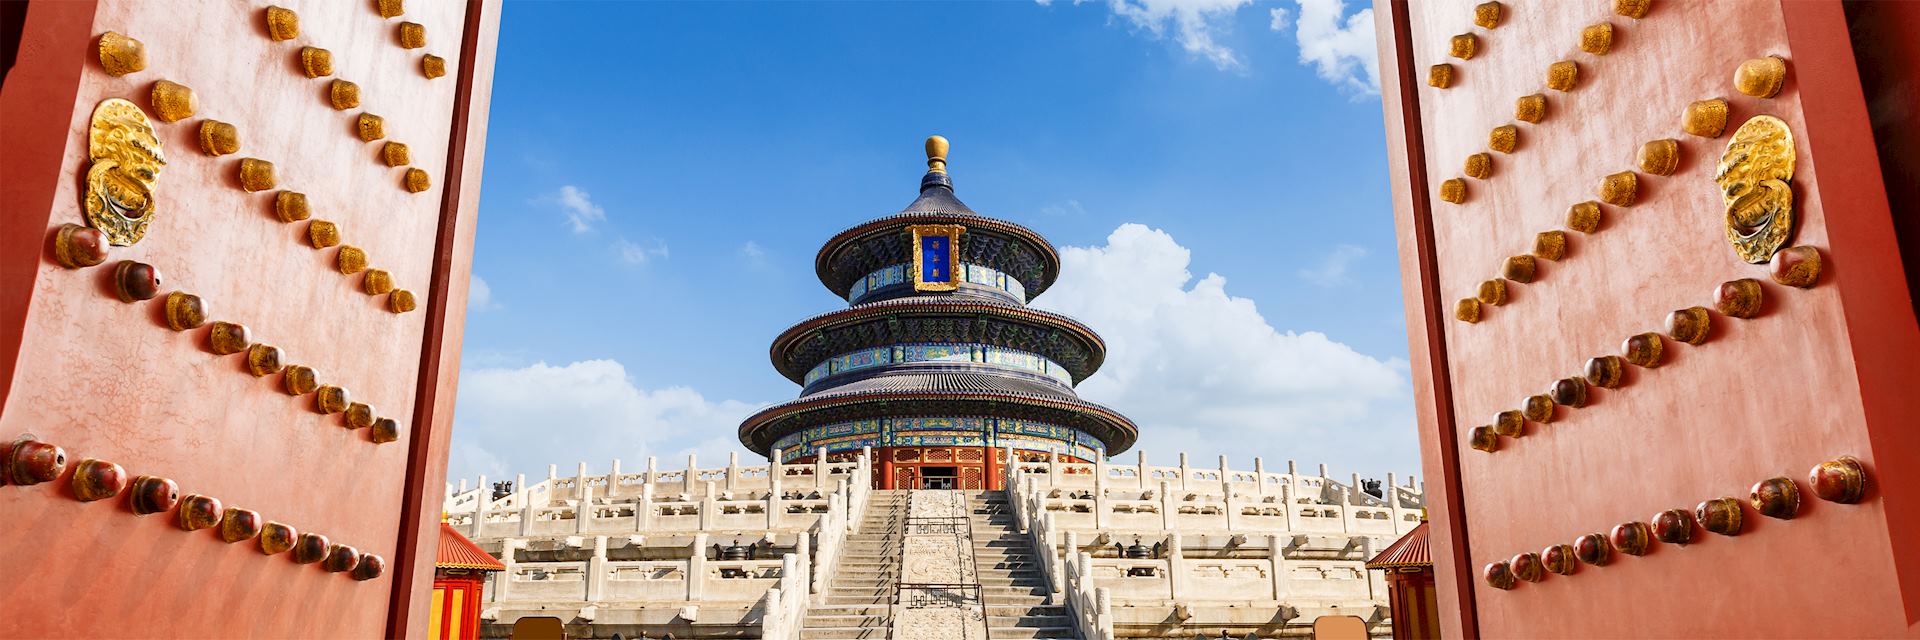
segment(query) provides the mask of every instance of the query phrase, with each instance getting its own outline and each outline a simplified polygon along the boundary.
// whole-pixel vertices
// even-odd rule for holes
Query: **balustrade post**
[[[1236,501],[1234,493],[1228,488],[1223,499],[1226,519],[1226,526],[1229,531],[1237,531],[1241,517],[1239,513],[1240,509]]]
[[[812,583],[813,565],[812,561],[813,555],[811,549],[812,537],[806,530],[796,533],[796,553],[787,555],[786,558],[797,558],[797,566],[800,574],[783,573],[783,576],[794,575],[793,580],[797,580],[802,587],[803,596]]]
[[[534,507],[529,500],[522,500],[521,503],[519,535],[526,536],[532,535],[532,529],[534,518]]]
[[[1395,484],[1397,479],[1395,473],[1389,472],[1386,476],[1383,493],[1384,499],[1386,501],[1392,526],[1389,530],[1396,533],[1400,531],[1402,521],[1403,509],[1398,494],[1400,488]]]
[[[1163,530],[1171,530],[1175,528],[1175,515],[1177,508],[1177,503],[1173,498],[1169,480],[1161,479],[1159,486],[1160,512]]]
[[[515,506],[524,506],[529,500],[530,492],[525,481],[526,477],[524,474],[516,474],[513,486],[513,495],[515,499]]]
[[[1104,529],[1111,519],[1111,510],[1109,498],[1104,489],[1096,489],[1095,496],[1094,514],[1095,526],[1096,529]]]
[[[704,588],[708,572],[706,567],[707,561],[706,555],[709,544],[709,534],[702,532],[695,534],[687,574],[687,600],[697,602],[704,597]]]
[[[739,477],[738,452],[729,452],[726,474],[724,481],[726,490],[731,491],[739,490]]]
[[[684,492],[692,494],[697,486],[698,477],[697,466],[697,455],[689,452],[685,472],[684,470],[683,477]]]
[[[650,529],[656,509],[654,505],[655,497],[655,486],[649,482],[642,485],[642,495],[635,514],[636,531],[646,531]]]
[[[580,494],[575,509],[575,532],[584,534],[588,532],[593,515],[592,508],[593,488],[585,486],[580,486]]]
[[[1294,497],[1297,490],[1294,483],[1290,482],[1281,486],[1281,499],[1283,503],[1283,509],[1286,519],[1286,527],[1289,532],[1298,531],[1300,527],[1299,514],[1300,507]]]
[[[1190,474],[1190,468],[1188,462],[1188,458],[1185,452],[1178,453],[1179,484],[1179,488],[1183,491],[1187,490]]]
[[[1264,469],[1263,457],[1256,457],[1254,461],[1254,468],[1257,484],[1256,495],[1264,498],[1267,494],[1267,478]]]
[[[769,454],[769,461],[768,466],[770,478],[780,478],[784,476],[783,450],[779,448],[773,448]]]
[[[1168,536],[1168,551],[1166,559],[1170,589],[1170,597],[1177,602],[1185,600],[1187,594],[1187,577],[1183,569],[1182,537],[1180,533],[1174,532]]]
[[[615,457],[611,462],[611,468],[609,474],[606,476],[608,488],[605,494],[610,498],[619,496],[621,468],[621,460]]]
[[[1284,601],[1290,596],[1290,583],[1285,557],[1285,548],[1281,541],[1281,535],[1274,534],[1268,536],[1271,553],[1269,574],[1271,578],[1274,595],[1274,599]]]
[[[700,500],[698,523],[698,528],[702,530],[710,529],[717,525],[717,496],[714,490],[713,482],[707,480],[704,484],[705,491]]]
[[[653,456],[648,456],[646,460],[646,469],[643,478],[645,484],[650,485],[657,481],[657,476],[658,472],[657,465],[657,457]]]
[[[1153,486],[1149,482],[1149,470],[1147,462],[1147,454],[1144,447],[1136,453],[1138,458],[1136,478],[1139,488],[1143,490],[1149,489]]]
[[[1048,467],[1048,475],[1051,486],[1056,487],[1062,486],[1061,469],[1059,456],[1057,451],[1049,451],[1047,459]]]
[[[772,475],[769,480],[769,492],[766,499],[767,528],[772,529],[778,528],[785,513],[784,507],[783,484],[782,479],[776,475]]]
[[[1095,465],[1095,488],[1097,493],[1103,494],[1109,481],[1106,458],[1103,456],[1096,456],[1094,463]]]
[[[603,599],[607,577],[607,536],[595,536],[594,541],[594,554],[588,564],[587,601],[596,602]]]
[[[511,590],[511,585],[517,573],[517,555],[516,550],[524,545],[524,540],[510,538],[502,541],[502,556],[501,561],[505,568],[497,578],[492,601],[497,602],[509,599]]]

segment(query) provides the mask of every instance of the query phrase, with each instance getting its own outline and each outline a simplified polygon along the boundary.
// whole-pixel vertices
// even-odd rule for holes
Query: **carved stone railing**
[[[783,571],[778,585],[769,589],[756,607],[761,613],[761,637],[768,640],[798,640],[808,602],[807,593],[810,587],[798,565],[798,559],[793,553],[782,557]]]

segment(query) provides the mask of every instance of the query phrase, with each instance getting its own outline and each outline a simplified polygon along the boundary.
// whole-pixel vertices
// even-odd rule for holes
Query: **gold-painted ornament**
[[[382,444],[396,441],[399,437],[399,423],[392,418],[382,417],[375,420],[369,430],[368,439],[377,444]]]
[[[389,141],[383,144],[382,153],[382,158],[385,164],[390,167],[400,167],[410,163],[410,149],[403,143]]]
[[[1736,89],[1746,95],[1761,98],[1774,98],[1783,87],[1787,71],[1784,59],[1777,55],[1747,60],[1737,68],[1733,81]]]
[[[1478,26],[1488,29],[1496,28],[1502,19],[1503,5],[1497,1],[1488,1],[1475,6],[1474,11],[1474,23]]]
[[[1481,304],[1479,300],[1470,297],[1461,299],[1456,303],[1455,314],[1456,319],[1468,323],[1476,323],[1480,320],[1481,314]]]
[[[278,218],[283,222],[289,223],[309,219],[311,215],[311,209],[306,196],[302,193],[291,191],[282,191],[276,194],[275,203],[275,211]]]
[[[1515,105],[1515,119],[1530,123],[1537,123],[1542,121],[1546,115],[1547,105],[1545,96],[1541,94],[1531,94],[1517,99]]]
[[[373,426],[375,419],[374,410],[370,405],[360,402],[354,402],[349,405],[345,412],[345,426],[351,429],[367,428]]]
[[[1464,60],[1472,58],[1478,52],[1478,37],[1471,33],[1467,33],[1454,36],[1450,39],[1449,55]]]
[[[428,79],[443,77],[446,73],[446,60],[438,55],[427,54],[422,57],[421,64],[422,72]]]
[[[1605,203],[1624,207],[1631,206],[1636,202],[1638,181],[1637,174],[1631,171],[1623,171],[1605,177],[1597,191],[1600,200]]]
[[[1625,360],[1618,356],[1601,356],[1590,359],[1584,367],[1584,377],[1590,385],[1608,389],[1620,387],[1624,381]]]
[[[165,301],[165,317],[170,328],[176,331],[184,331],[200,327],[206,322],[208,311],[206,303],[198,296],[179,291],[175,291],[168,294]]]
[[[397,25],[397,38],[403,48],[412,49],[423,48],[426,44],[426,37],[424,25],[412,22],[403,22]]]
[[[202,120],[199,132],[199,143],[203,152],[211,156],[218,156],[236,153],[240,148],[237,129],[233,124],[212,120]]]
[[[1636,163],[1641,171],[1655,175],[1670,176],[1677,170],[1679,149],[1677,140],[1669,138],[1649,141],[1640,148],[1636,155]]]
[[[1723,132],[1728,118],[1728,103],[1723,99],[1716,98],[1691,102],[1683,113],[1683,130],[1691,135],[1717,139]]]
[[[94,266],[104,263],[111,255],[110,245],[104,233],[97,229],[75,224],[68,223],[62,224],[56,235],[54,246],[54,256],[56,261],[66,268],[75,269]]]
[[[1646,16],[1652,4],[1652,0],[1614,0],[1614,10],[1616,14],[1635,19],[1641,19]]]
[[[255,158],[242,158],[238,165],[240,186],[244,190],[250,192],[257,192],[273,189],[277,184],[274,164],[268,161]]]
[[[384,119],[380,116],[369,113],[360,113],[356,119],[356,133],[361,140],[368,142],[376,141],[385,137],[384,126]]]
[[[414,295],[411,291],[403,289],[396,289],[388,294],[388,309],[393,313],[400,314],[410,312],[416,308],[417,302]]]
[[[1606,22],[1600,22],[1582,29],[1579,46],[1581,50],[1594,55],[1606,55],[1610,50],[1613,38],[1613,25]]]
[[[1722,283],[1714,290],[1714,299],[1715,309],[1725,316],[1745,319],[1758,316],[1763,304],[1762,286],[1757,279],[1747,278]]]
[[[405,173],[403,179],[403,185],[410,193],[419,193],[428,190],[431,186],[431,181],[429,176],[426,171],[418,168],[409,168]]]
[[[1464,171],[1468,177],[1479,179],[1486,179],[1491,175],[1492,156],[1484,152],[1469,155],[1465,162]]]
[[[308,46],[301,49],[300,56],[303,73],[309,78],[317,78],[332,75],[333,71],[333,64],[330,51],[322,48]]]
[[[1513,153],[1517,146],[1518,130],[1515,125],[1508,124],[1496,127],[1489,133],[1489,146],[1492,150],[1508,154]]]
[[[404,6],[404,0],[376,0],[376,11],[384,18],[391,18],[403,15],[405,11]]]
[[[1481,282],[1477,290],[1476,297],[1480,302],[1492,306],[1499,306],[1505,303],[1507,299],[1507,288],[1505,279],[1496,278]]]
[[[370,295],[382,295],[391,292],[394,286],[391,276],[387,271],[380,269],[366,269],[362,283],[363,291]]]
[[[342,245],[337,253],[336,264],[338,271],[343,274],[351,275],[365,270],[368,265],[368,258],[363,249],[349,245]]]
[[[1454,70],[1453,65],[1446,63],[1441,63],[1430,66],[1429,70],[1428,81],[1429,86],[1440,88],[1447,88],[1451,86],[1453,78]]]
[[[1555,404],[1550,394],[1540,394],[1528,397],[1523,403],[1522,412],[1524,419],[1538,423],[1549,423],[1553,421]]]
[[[1439,199],[1450,203],[1459,204],[1464,201],[1466,193],[1466,185],[1465,180],[1458,178],[1444,180],[1439,187]]]
[[[284,41],[298,37],[300,31],[298,17],[292,10],[277,6],[268,6],[264,12],[270,38],[277,41]]]
[[[218,355],[229,355],[248,350],[253,345],[248,328],[241,324],[222,321],[216,321],[211,328],[209,340],[212,352]]]
[[[340,244],[340,232],[337,224],[327,220],[315,219],[309,224],[308,231],[309,242],[314,248],[320,249],[334,246]]]
[[[128,246],[139,242],[144,236],[156,212],[155,189],[159,172],[166,163],[161,143],[151,122],[139,107],[124,99],[110,98],[97,105],[89,119],[88,152],[91,164],[87,171],[83,201],[88,224],[103,233],[111,245]]]
[[[1477,426],[1470,431],[1469,444],[1471,448],[1489,453],[1498,451],[1498,435],[1494,431],[1492,426]]]
[[[1549,65],[1547,84],[1550,89],[1564,92],[1570,91],[1575,87],[1578,73],[1578,65],[1574,61],[1564,60]]]
[[[1517,438],[1524,435],[1524,424],[1525,418],[1523,412],[1519,410],[1510,410],[1497,413],[1493,428],[1494,432],[1498,435]]]
[[[358,85],[350,81],[339,79],[330,81],[329,88],[329,102],[336,110],[345,110],[358,107],[360,103],[360,94]]]
[[[317,379],[317,372],[311,367],[303,365],[290,365],[283,370],[283,389],[288,395],[297,396],[315,392],[319,387]]]
[[[321,385],[316,391],[315,407],[318,412],[324,414],[331,414],[344,412],[351,403],[350,394],[345,388],[333,385]]]
[[[97,49],[98,58],[104,69],[109,75],[117,77],[144,70],[147,66],[147,58],[144,45],[141,41],[114,31],[106,31],[98,38]]]
[[[1565,256],[1567,249],[1567,237],[1565,231],[1555,230],[1537,233],[1531,254],[1540,259],[1552,261],[1558,261]]]
[[[262,343],[257,343],[249,347],[247,355],[249,372],[258,378],[281,372],[284,368],[284,354],[278,347]]]
[[[1794,194],[1790,181],[1795,171],[1796,158],[1793,135],[1783,120],[1762,114],[1748,120],[1737,129],[1721,158],[1715,178],[1726,202],[1726,237],[1737,255],[1748,263],[1759,264],[1766,261],[1791,238],[1795,227]]]
[[[166,80],[160,80],[151,88],[150,103],[157,118],[162,122],[171,123],[190,117],[197,111],[197,97],[191,88],[184,85]]]
[[[1597,231],[1601,223],[1602,213],[1597,201],[1586,201],[1570,206],[1567,216],[1567,224],[1570,229],[1590,234]]]
[[[1632,336],[1624,341],[1621,348],[1626,361],[1634,365],[1646,368],[1658,368],[1662,363],[1662,356],[1664,352],[1664,343],[1659,333],[1647,332]]]
[[[1769,262],[1771,279],[1780,284],[1802,288],[1810,288],[1817,283],[1822,267],[1822,258],[1817,248],[1809,246],[1795,246],[1781,249],[1775,252]]]
[[[1711,327],[1711,315],[1705,307],[1694,306],[1684,309],[1676,310],[1670,313],[1665,322],[1665,328],[1668,336],[1678,341],[1694,345],[1702,344],[1708,339]]]
[[[1533,282],[1537,275],[1537,263],[1534,255],[1517,255],[1508,257],[1503,263],[1501,275],[1505,279],[1525,284]]]

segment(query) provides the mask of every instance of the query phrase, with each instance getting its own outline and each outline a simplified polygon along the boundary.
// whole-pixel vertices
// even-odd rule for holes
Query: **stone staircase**
[[[823,604],[810,605],[801,633],[802,640],[882,640],[890,637],[890,607],[897,588],[902,533],[908,513],[908,490],[872,491],[858,534],[848,536]],[[992,639],[1068,639],[1076,637],[1066,607],[1048,603],[1046,580],[1037,563],[1028,537],[1018,532],[1004,492],[976,492],[968,497],[972,520],[975,560],[987,612]]]

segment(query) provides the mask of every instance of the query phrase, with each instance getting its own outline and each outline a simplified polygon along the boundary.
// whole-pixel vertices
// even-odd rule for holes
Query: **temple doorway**
[[[928,489],[950,490],[956,488],[956,481],[957,475],[955,467],[947,466],[924,466],[920,468],[921,474],[919,489]]]

